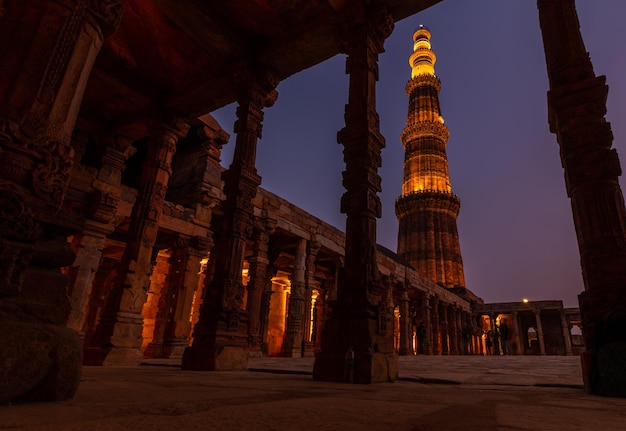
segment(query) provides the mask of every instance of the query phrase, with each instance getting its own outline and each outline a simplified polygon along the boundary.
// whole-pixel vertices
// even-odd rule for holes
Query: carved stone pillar
[[[125,162],[130,154],[134,152],[131,142],[123,137],[112,134],[108,134],[97,137],[103,147],[98,172],[92,183],[94,190],[91,194],[90,205],[87,209],[85,224],[80,234],[74,236],[72,247],[76,253],[76,259],[67,272],[70,277],[69,290],[71,310],[67,325],[71,328],[81,332],[94,276],[99,266],[106,237],[113,232],[115,228],[114,223],[121,192],[120,188],[122,173],[125,168]],[[70,184],[69,196],[75,184]]]
[[[150,139],[147,158],[143,165],[140,187],[132,210],[127,242],[119,268],[118,278],[112,292],[108,296],[92,345],[84,350],[90,364],[115,365],[137,365],[143,360],[142,339],[143,318],[141,312],[146,299],[153,265],[154,246],[159,228],[159,220],[161,215],[171,169],[171,163],[178,139],[185,136],[188,130],[188,125],[182,117],[175,116],[155,129]]]
[[[320,334],[323,329],[325,308],[326,304],[326,291],[323,284],[319,290],[319,293],[315,301],[313,315],[313,323],[311,341],[313,345],[313,351],[315,356],[319,352],[320,348]]]
[[[262,178],[257,174],[255,166],[257,140],[261,137],[263,108],[271,106],[277,98],[275,77],[267,71],[255,71],[249,76],[238,77],[241,92],[238,97],[237,120],[235,124],[236,144],[232,165],[221,175],[224,182],[223,224],[224,230],[217,238],[211,257],[214,274],[206,286],[199,320],[195,327],[193,345],[187,348],[183,357],[183,370],[246,370],[248,358],[248,331],[247,312],[241,309],[245,289],[242,283],[242,273],[246,242],[252,233],[253,221],[253,201]]]
[[[523,338],[520,333],[519,328],[519,322],[518,324],[519,319],[517,311],[513,311],[512,316],[513,334],[511,338],[516,340],[516,354],[521,355],[523,354],[522,343]]]
[[[431,308],[428,293],[424,292],[420,294],[419,304],[419,313],[421,321],[426,327],[424,345],[424,349],[423,354],[432,354],[432,348],[433,342],[432,335],[431,318]],[[423,352],[419,352],[419,334],[416,334],[418,338],[417,352],[421,353]]]
[[[545,344],[544,334],[542,324],[541,318],[541,314],[539,310],[533,310],[535,317],[537,328],[537,335],[540,352],[540,355],[546,355]]]
[[[182,358],[183,351],[189,345],[190,323],[191,310],[194,294],[197,290],[201,260],[207,256],[212,244],[210,237],[181,238],[171,252],[165,290],[162,292],[159,302],[159,308],[156,318],[153,341],[147,346],[145,357],[164,358]]]
[[[259,329],[261,337],[261,352],[264,354],[268,354],[268,333],[270,321],[270,309],[273,290],[273,278],[276,276],[278,268],[274,267],[274,263],[280,252],[278,248],[273,246],[271,241],[268,252],[268,265],[266,271],[261,299],[260,314],[260,329]]]
[[[70,140],[89,73],[105,37],[117,28],[122,12],[122,1],[94,2],[76,2],[34,0],[2,2],[0,44],[3,48],[0,60],[0,323],[0,348],[4,365],[0,373],[0,402],[62,400],[72,397],[78,385],[82,358],[80,341],[76,331],[65,326],[70,310],[67,288],[68,277],[60,273],[60,268],[71,265],[75,257],[67,242],[67,237],[79,231],[82,220],[61,208],[71,172],[73,156]]]
[[[565,355],[572,355],[572,351],[571,334],[569,324],[565,315],[564,310],[561,310],[560,317],[565,346]]]
[[[434,297],[430,297],[430,305],[431,311],[430,315],[431,319],[431,349],[430,351],[432,355],[440,355],[441,353],[439,338],[440,332],[440,328],[439,321],[440,323],[439,310],[439,302],[438,298]]]
[[[313,294],[317,284],[315,280],[315,263],[318,252],[320,248],[320,244],[316,241],[309,241],[307,245],[307,251],[305,277],[306,288],[305,295],[305,316],[304,323],[303,346],[302,356],[314,356],[313,351],[314,345],[311,341],[313,321],[313,313],[314,301]],[[315,301],[318,300],[316,296]]]
[[[262,344],[261,328],[263,295],[266,290],[268,266],[270,262],[268,255],[269,241],[269,236],[275,230],[276,221],[271,219],[264,218],[262,219],[256,219],[253,234],[253,255],[247,259],[249,263],[249,275],[250,279],[247,285],[248,292],[246,309],[249,315],[249,320],[248,331],[250,356],[261,356]]]
[[[596,394],[626,397],[626,361],[617,359],[626,349],[626,300],[626,213],[623,196],[618,180],[621,170],[618,154],[612,147],[613,137],[609,123],[605,119],[608,89],[603,76],[596,77],[581,35],[574,0],[538,0],[538,7],[550,88],[548,95],[548,108],[550,130],[557,135],[567,191],[570,198],[580,254],[585,291],[579,295],[579,299],[585,345],[582,361],[585,386],[588,391]]]
[[[458,334],[458,319],[456,310],[454,305],[452,303],[448,308],[448,314],[449,330],[448,328],[449,336],[449,355],[458,355],[459,353],[458,343],[459,339]]]
[[[305,314],[305,293],[306,289],[305,282],[306,240],[300,239],[297,245],[294,259],[293,272],[291,279],[291,293],[289,299],[286,328],[282,348],[282,356],[291,357],[301,357]]]
[[[441,353],[444,355],[450,355],[449,340],[450,342],[449,335],[448,306],[444,303],[440,303],[440,308],[439,313],[440,317],[441,349]]]
[[[412,330],[411,332],[412,324],[409,305],[410,301],[408,295],[408,290],[404,283],[398,283],[398,287],[400,294],[399,309],[400,307],[400,332],[399,355],[406,355],[413,354],[413,350],[411,340]]]
[[[344,381],[348,371],[354,375],[347,380],[362,383],[393,381],[397,378],[397,357],[393,344],[393,331],[379,332],[379,308],[386,294],[381,284],[376,262],[376,218],[381,217],[381,204],[377,194],[381,189],[377,170],[381,163],[381,150],[384,146],[384,139],[380,132],[375,96],[376,82],[378,78],[378,54],[383,52],[383,43],[393,30],[393,19],[384,8],[366,5],[361,2],[347,2],[340,11],[346,20],[346,27],[340,36],[343,48],[347,54],[347,72],[349,76],[349,99],[345,111],[346,126],[338,133],[338,140],[344,147],[344,160],[347,168],[343,173],[343,184],[346,189],[341,201],[341,211],[346,214],[345,277],[339,280],[337,299],[325,325],[321,351],[316,358],[314,369],[314,379],[329,381]],[[355,360],[353,370],[346,370],[346,353],[354,350]]]

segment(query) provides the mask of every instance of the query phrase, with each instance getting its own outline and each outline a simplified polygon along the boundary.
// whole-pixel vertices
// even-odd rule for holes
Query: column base
[[[162,342],[153,342],[149,343],[143,356],[147,358],[172,359],[177,359],[182,357],[186,348],[189,347],[189,339],[167,339]]]
[[[248,365],[248,347],[224,346],[216,346],[212,348],[207,348],[195,346],[190,346],[185,349],[182,359],[182,370],[209,371],[239,371],[246,370]]]
[[[82,357],[81,342],[77,332],[69,328],[59,326],[5,321],[0,332],[0,348],[4,365],[0,370],[0,404],[14,402],[60,401],[72,398],[78,387],[80,381]]]
[[[345,354],[337,353],[329,353],[319,352],[315,359],[313,374],[313,380],[362,384],[390,382],[397,380],[398,376],[398,357],[396,353],[360,352],[355,352],[354,364],[347,360]]]
[[[88,347],[84,349],[83,365],[102,366],[140,366],[144,359],[143,351],[139,348],[133,347]]]
[[[581,356],[583,378],[586,391],[593,394],[626,398],[626,334],[623,330],[626,326],[626,291],[622,288],[604,288],[584,292],[579,295],[579,299],[585,344],[585,350]]]

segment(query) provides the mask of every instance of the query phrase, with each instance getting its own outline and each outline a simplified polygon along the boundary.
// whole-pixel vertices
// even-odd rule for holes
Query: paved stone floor
[[[389,430],[397,431],[500,430],[521,431],[525,430],[626,431],[626,399],[591,396],[583,391],[578,357],[436,357],[400,357],[400,380],[394,383],[367,385],[352,385],[312,381],[311,374],[313,359],[259,358],[250,360],[248,372],[200,372],[182,371],[175,366],[107,367],[84,367],[81,387],[72,401],[5,406],[0,407],[0,429],[38,431],[93,431],[130,430],[134,431],[221,430]]]

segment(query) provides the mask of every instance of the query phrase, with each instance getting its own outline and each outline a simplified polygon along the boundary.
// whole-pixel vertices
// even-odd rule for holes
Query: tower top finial
[[[412,78],[413,78],[419,75],[435,75],[434,69],[434,65],[436,61],[436,57],[434,53],[431,49],[430,39],[431,35],[429,29],[422,24],[413,32],[414,50],[409,59],[409,64],[412,69]]]

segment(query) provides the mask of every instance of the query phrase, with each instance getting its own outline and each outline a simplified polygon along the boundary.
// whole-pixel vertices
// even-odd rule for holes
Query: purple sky
[[[376,96],[382,132],[387,142],[381,167],[383,216],[378,222],[377,241],[395,252],[398,227],[393,205],[402,188],[403,148],[399,137],[405,125],[408,103],[404,87],[410,76],[408,57],[412,51],[412,32],[420,23],[430,28],[432,47],[438,58],[435,69],[442,82],[440,97],[442,113],[451,134],[447,149],[453,191],[462,199],[458,223],[467,287],[488,302],[562,299],[566,307],[578,306],[577,296],[583,289],[579,258],[569,201],[566,194],[555,135],[549,133],[546,104],[547,78],[535,0],[446,0],[422,13],[398,22],[379,59],[380,75]],[[339,211],[343,165],[342,146],[336,143],[336,133],[344,126],[343,109],[347,99],[348,78],[345,74],[345,56],[339,56],[284,81],[278,86],[279,98],[275,106],[266,110],[262,140],[258,143],[257,168],[263,179],[262,186],[344,231],[345,217]],[[607,120],[612,124],[615,146],[626,168],[626,99],[626,54],[620,41],[626,41],[626,2],[622,0],[577,0],[583,36],[597,75],[606,75],[609,91]],[[213,113],[224,129],[231,133],[231,142],[224,148],[222,164],[229,166],[234,148],[234,104]]]

